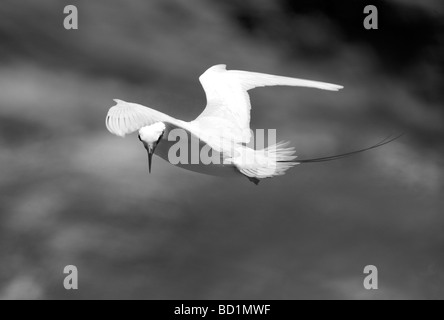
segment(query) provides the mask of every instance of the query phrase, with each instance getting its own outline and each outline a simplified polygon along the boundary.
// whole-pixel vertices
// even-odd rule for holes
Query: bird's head
[[[139,130],[139,139],[143,144],[148,153],[149,172],[151,172],[152,157],[157,146],[161,140],[164,134],[166,127],[163,122],[157,122],[151,125],[143,127]]]

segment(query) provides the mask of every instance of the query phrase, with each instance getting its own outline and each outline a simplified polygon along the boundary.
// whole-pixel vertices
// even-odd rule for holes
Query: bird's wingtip
[[[218,65],[214,65],[207,69],[207,71],[226,71],[226,69],[227,65],[225,64],[216,64]]]
[[[112,100],[118,104],[121,104],[126,103],[126,102],[120,99],[114,99]]]
[[[336,85],[332,84],[333,85],[330,85],[328,89],[332,91],[339,91],[345,88],[343,87],[345,86],[340,85]]]

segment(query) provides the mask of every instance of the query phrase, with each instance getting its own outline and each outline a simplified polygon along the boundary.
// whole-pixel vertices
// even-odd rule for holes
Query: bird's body
[[[149,159],[149,168],[151,172],[151,159],[155,149],[157,155],[174,165],[193,171],[218,176],[234,176],[242,174],[256,184],[262,179],[284,174],[290,168],[302,161],[295,161],[294,149],[286,147],[288,143],[279,143],[257,150],[251,148],[247,145],[251,140],[250,119],[250,103],[248,90],[258,87],[279,85],[308,87],[333,91],[338,91],[343,86],[321,82],[244,71],[226,70],[226,65],[217,65],[208,69],[199,79],[206,93],[207,105],[205,109],[195,120],[188,122],[177,119],[158,111],[138,104],[115,100],[117,104],[109,110],[106,120],[107,129],[115,135],[122,136],[138,131],[140,140],[148,151]]]
[[[186,135],[185,143],[182,150],[188,150],[188,151],[185,157],[186,161],[181,162],[173,161],[175,158],[169,156],[170,151],[177,143],[177,141],[168,139],[171,129],[177,129],[178,127],[167,126],[166,130],[161,142],[156,148],[156,155],[170,163],[181,168],[191,171],[216,176],[235,176],[236,173],[231,165],[224,165],[223,160],[227,155],[227,153],[220,152],[213,148],[205,141],[201,138],[199,138],[199,129],[193,128],[193,124],[183,123],[181,128]],[[214,163],[210,165],[203,164],[200,157],[194,157],[191,151],[194,147],[200,154],[201,150],[208,146],[210,147],[210,152],[215,152],[220,160],[220,164]]]
[[[168,156],[169,152],[174,146],[176,142],[165,139],[156,149],[156,155],[168,162],[174,165],[187,170],[208,175],[224,177],[233,177],[238,175],[238,173],[235,169],[233,165],[223,163],[224,158],[224,154],[220,153],[213,149],[210,151],[215,152],[220,159],[219,163],[213,163],[209,165],[202,163],[201,159],[197,159],[196,163],[191,160],[193,160],[190,153],[187,159],[186,163],[180,163],[172,162]],[[203,140],[198,141],[199,145],[199,150],[202,150],[206,145]],[[188,144],[189,150],[192,148],[190,143]]]
[[[259,178],[260,179],[282,174],[282,168],[287,169],[292,166],[298,164],[295,162],[278,164],[276,160],[291,160],[295,159],[293,148],[284,148],[287,144],[281,143],[274,146],[277,148],[268,148],[260,150],[256,150],[244,144],[234,142],[225,135],[207,135],[199,126],[198,122],[185,122],[175,119],[166,124],[161,140],[156,147],[156,155],[168,162],[174,165],[187,170],[214,176],[235,177],[242,173],[252,181],[257,183]],[[177,149],[178,142],[182,153],[180,163],[172,152],[173,148]],[[169,134],[173,131],[179,129],[180,137],[180,141],[177,141]],[[276,150],[281,153],[279,157],[276,157]],[[211,155],[211,159],[206,159],[205,155]]]

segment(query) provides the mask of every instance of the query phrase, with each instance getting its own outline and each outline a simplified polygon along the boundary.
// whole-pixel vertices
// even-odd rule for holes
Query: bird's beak
[[[149,169],[149,173],[151,173],[152,159],[152,157],[154,153],[154,149],[151,149],[151,151],[148,151],[148,161]]]
[[[144,145],[147,151],[148,155],[148,161],[149,173],[151,173],[152,161],[152,159],[156,146],[146,144],[145,142]]]

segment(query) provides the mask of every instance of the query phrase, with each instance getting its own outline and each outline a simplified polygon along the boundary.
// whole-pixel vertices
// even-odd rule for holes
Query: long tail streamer
[[[310,159],[306,159],[290,161],[278,161],[281,162],[285,162],[306,163],[311,163],[322,162],[331,161],[348,157],[364,152],[383,146],[396,140],[405,134],[403,134],[403,133],[392,138],[392,135],[384,139],[378,143],[370,147],[342,154],[324,157]]]

